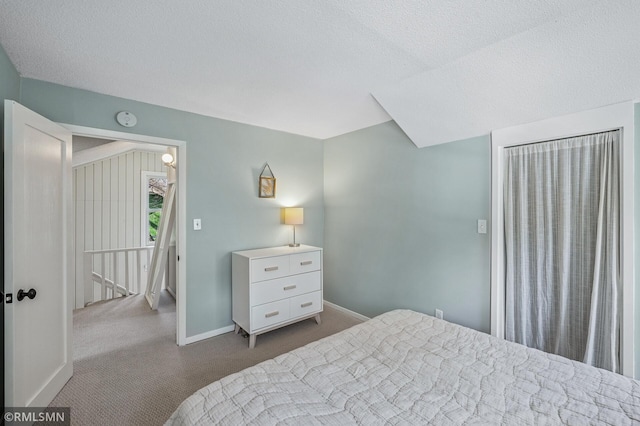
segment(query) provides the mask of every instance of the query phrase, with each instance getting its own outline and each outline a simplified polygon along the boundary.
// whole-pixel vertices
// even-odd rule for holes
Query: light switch
[[[487,221],[485,220],[478,220],[477,227],[477,232],[480,234],[486,234],[487,232]]]
[[[193,220],[193,229],[196,230],[201,230],[202,228],[201,219],[198,218]]]

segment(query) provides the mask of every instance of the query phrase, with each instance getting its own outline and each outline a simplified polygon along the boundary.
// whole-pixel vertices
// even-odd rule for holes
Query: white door
[[[42,407],[48,405],[72,375],[72,338],[71,334],[73,294],[69,286],[73,260],[70,233],[72,229],[71,165],[71,132],[12,101],[5,101],[4,179],[5,225],[5,406],[14,407]]]

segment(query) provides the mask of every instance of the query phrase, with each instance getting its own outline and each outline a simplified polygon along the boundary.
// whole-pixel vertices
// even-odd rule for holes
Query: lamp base
[[[301,245],[298,243],[291,243],[287,245],[290,247],[298,247]]]

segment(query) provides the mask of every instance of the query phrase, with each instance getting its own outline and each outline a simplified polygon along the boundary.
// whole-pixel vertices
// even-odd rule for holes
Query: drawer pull
[[[277,266],[271,266],[273,267],[268,267],[264,268],[264,271],[267,272],[275,271],[279,269],[279,267]]]
[[[308,261],[304,261],[300,262],[301,267],[302,266],[311,265],[313,262],[310,260],[306,260]]]
[[[286,291],[295,289],[298,286],[294,285],[291,285],[283,287],[283,290]]]
[[[273,317],[279,315],[279,311],[276,311],[272,312],[265,314],[265,318],[268,318]]]
[[[304,303],[300,305],[302,309],[303,308],[308,307],[312,305],[314,303],[312,302],[307,302],[305,303]]]

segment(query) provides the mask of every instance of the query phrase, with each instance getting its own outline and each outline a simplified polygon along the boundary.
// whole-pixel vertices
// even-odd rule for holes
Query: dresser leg
[[[251,334],[249,337],[249,348],[252,349],[255,347],[256,340],[256,336],[255,334]]]
[[[320,314],[316,314],[315,316],[315,320],[318,325],[322,324],[321,323],[321,321]]]
[[[240,330],[240,326],[236,323],[235,325],[234,332],[236,334],[238,334]]]

